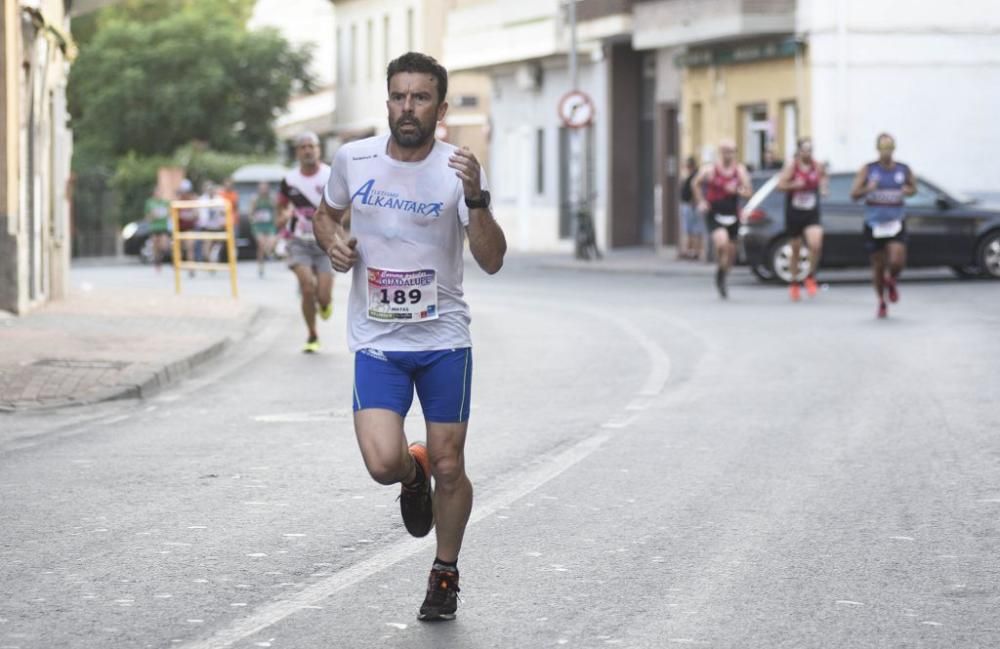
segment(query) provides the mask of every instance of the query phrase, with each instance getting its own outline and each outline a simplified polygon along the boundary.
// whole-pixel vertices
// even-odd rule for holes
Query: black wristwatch
[[[475,200],[470,199],[466,196],[465,201],[466,206],[471,209],[484,208],[488,208],[490,205],[490,193],[486,190],[482,190],[479,198]]]

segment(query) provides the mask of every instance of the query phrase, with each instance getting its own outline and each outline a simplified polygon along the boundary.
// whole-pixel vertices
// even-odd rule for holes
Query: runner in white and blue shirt
[[[387,70],[389,134],[346,144],[336,154],[324,198],[314,222],[316,237],[338,271],[354,270],[348,309],[348,345],[355,354],[354,410],[356,436],[369,473],[381,484],[402,483],[400,506],[406,528],[413,536],[424,536],[436,525],[437,550],[419,620],[454,619],[457,607],[458,557],[472,505],[472,486],[464,470],[464,448],[470,410],[472,361],[469,309],[463,295],[463,247],[467,236],[471,253],[481,268],[491,275],[500,269],[507,246],[502,231],[493,219],[485,175],[472,152],[433,139],[436,126],[446,115],[447,72],[432,57],[410,52],[391,62]],[[416,390],[426,424],[427,441],[408,444],[402,425]],[[350,234],[341,223],[350,209]]]
[[[879,318],[887,317],[886,293],[890,302],[897,302],[899,298],[898,279],[905,264],[906,255],[905,198],[917,192],[913,173],[909,166],[894,160],[895,140],[891,135],[883,133],[877,138],[878,160],[864,165],[856,174],[851,192],[852,200],[865,199],[864,237],[872,261],[873,284],[879,303],[877,314]]]

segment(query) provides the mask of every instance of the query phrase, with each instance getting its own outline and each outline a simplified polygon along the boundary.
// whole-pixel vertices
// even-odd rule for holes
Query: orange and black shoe
[[[794,302],[800,301],[800,284],[796,281],[794,281],[789,284],[789,289],[790,299]]]
[[[896,279],[890,275],[886,275],[884,279],[884,284],[887,290],[889,301],[895,304],[899,299],[899,293]]]
[[[818,291],[818,287],[814,277],[810,276],[807,276],[804,283],[807,293],[810,297],[815,297]]]
[[[456,571],[431,568],[426,596],[418,615],[418,620],[424,621],[453,620],[456,616],[459,587],[459,575]]]
[[[402,486],[399,500],[401,513],[407,531],[414,537],[424,537],[431,531],[434,522],[429,459],[427,449],[423,442],[415,442],[409,445],[409,451],[416,464],[416,478],[413,484]]]

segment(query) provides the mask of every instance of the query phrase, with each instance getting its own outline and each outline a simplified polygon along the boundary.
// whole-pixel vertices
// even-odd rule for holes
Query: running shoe
[[[459,576],[457,572],[447,570],[431,569],[426,596],[418,615],[418,619],[422,621],[453,620],[456,614],[459,588]]]
[[[333,305],[332,301],[324,307],[319,308],[319,313],[320,317],[324,320],[328,320],[331,316],[333,312]]]
[[[878,319],[883,319],[887,317],[888,313],[887,307],[886,303],[883,301],[879,303],[877,315]]]
[[[431,492],[430,467],[427,449],[423,442],[415,442],[409,445],[409,452],[417,464],[417,482],[412,485],[402,485],[399,499],[401,514],[407,531],[414,537],[425,537],[433,527],[433,505]]]
[[[884,279],[884,284],[887,290],[889,301],[895,304],[899,299],[899,293],[896,279],[890,275],[886,275]]]
[[[790,299],[794,302],[800,301],[800,286],[798,282],[793,282],[789,284],[789,289]]]
[[[320,351],[320,344],[318,338],[312,337],[304,344],[303,350],[304,353],[316,353]]]
[[[815,297],[818,291],[818,287],[816,281],[812,276],[808,276],[804,282],[807,293],[810,297]]]
[[[716,286],[718,291],[721,298],[725,299],[728,297],[726,283],[726,274],[724,270],[720,268],[716,273]]]

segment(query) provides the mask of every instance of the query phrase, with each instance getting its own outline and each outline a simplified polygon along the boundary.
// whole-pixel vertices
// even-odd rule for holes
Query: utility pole
[[[589,128],[589,117],[585,126],[569,126],[569,208],[573,224],[576,258],[589,259],[592,251],[595,257],[601,257],[596,245],[592,215],[584,208],[586,201],[582,189],[585,160],[582,143],[584,135],[583,128]],[[569,24],[570,38],[569,64],[570,94],[581,94],[579,87],[576,0],[567,0],[567,20]],[[568,117],[572,118],[573,109],[570,116],[564,115],[564,120]]]

